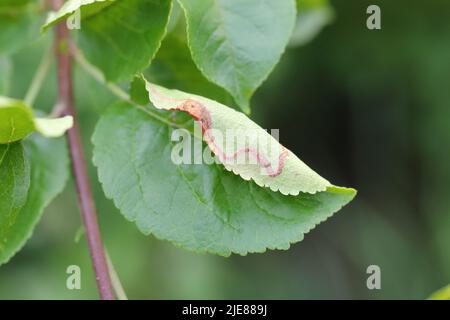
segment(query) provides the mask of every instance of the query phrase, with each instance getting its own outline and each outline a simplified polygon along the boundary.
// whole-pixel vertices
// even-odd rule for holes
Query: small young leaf
[[[72,14],[79,9],[81,17],[81,21],[79,33],[79,45],[90,62],[100,68],[107,80],[111,81],[131,79],[134,74],[141,71],[147,67],[157,51],[165,34],[171,10],[171,0],[165,0],[111,0],[69,0],[59,11],[50,14],[42,28],[43,31]]]
[[[312,170],[290,151],[279,144],[272,136],[243,114],[217,102],[203,97],[176,90],[170,90],[150,83],[143,80],[151,101],[155,107],[159,109],[184,111],[192,116],[201,125],[204,139],[212,151],[224,165],[227,170],[232,171],[246,180],[254,180],[259,186],[268,187],[273,191],[279,191],[284,194],[298,195],[300,192],[315,193],[319,191],[325,191],[331,184]],[[252,158],[254,162],[246,161],[246,158]],[[230,133],[241,136],[230,136]],[[238,138],[242,138],[239,145]],[[227,150],[226,146],[233,146]],[[228,143],[231,139],[235,140]]]
[[[0,210],[0,254],[0,264],[6,263],[17,251],[21,249],[32,233],[41,216],[44,209],[63,189],[67,181],[69,175],[67,147],[64,138],[54,139],[46,139],[38,135],[34,135],[23,142],[26,154],[31,166],[31,182],[30,179],[30,173],[28,168],[27,174],[29,186],[28,196],[23,199],[24,205],[15,214],[13,219],[9,219],[8,224],[4,219],[5,215],[3,210]],[[15,159],[14,162],[15,166],[24,166],[22,161]],[[15,173],[9,168],[5,168],[12,176],[13,172],[18,180],[17,169]],[[25,188],[26,182],[16,182],[16,185]],[[0,178],[0,185],[4,182],[3,178]],[[5,190],[2,184],[1,191]],[[0,202],[5,198],[2,195]],[[0,146],[0,150],[6,146]],[[17,142],[16,146],[21,146]]]
[[[35,118],[34,120],[37,131],[46,137],[52,138],[61,136],[68,130],[73,126],[73,116],[65,116],[61,118]]]
[[[291,243],[301,241],[304,235],[318,224],[331,216],[355,196],[355,190],[330,186],[323,192],[318,192],[314,194],[302,193],[296,196],[286,195],[260,187],[251,181],[246,181],[224,169],[221,164],[203,165],[176,165],[170,160],[172,151],[170,118],[161,119],[162,115],[157,117],[145,110],[123,102],[111,107],[97,125],[93,138],[94,148],[94,160],[105,192],[128,220],[136,222],[139,229],[146,234],[152,233],[158,238],[168,240],[179,246],[199,252],[206,252],[227,256],[232,253],[245,254],[252,252],[263,252],[267,249],[287,249]]]
[[[0,265],[8,250],[7,239],[12,233],[11,229],[17,220],[18,215],[21,209],[25,204],[30,184],[30,168],[29,163],[26,159],[22,145],[18,142],[5,145],[0,145]]]
[[[0,144],[5,144],[17,141],[23,139],[35,130],[35,127],[31,110],[22,101],[0,96]]]
[[[193,60],[208,79],[224,88],[231,93],[240,107],[245,111],[249,112],[249,101],[254,92],[267,77],[279,60],[290,38],[295,22],[296,9],[294,0],[284,0],[280,1],[268,0],[179,0],[185,12],[187,23],[188,38]]]
[[[71,128],[73,124],[73,119],[71,116],[67,116],[60,118],[33,118],[33,114],[31,108],[27,107],[24,102],[6,97],[0,96],[0,144],[6,144],[23,139],[33,132],[36,131],[47,137],[58,137],[64,134],[67,130]]]

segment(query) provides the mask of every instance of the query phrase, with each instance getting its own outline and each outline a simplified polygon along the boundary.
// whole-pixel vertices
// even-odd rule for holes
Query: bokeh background
[[[331,0],[332,18],[322,30],[306,43],[294,44],[287,50],[278,66],[254,97],[252,118],[267,128],[280,128],[280,140],[319,173],[337,185],[352,186],[359,190],[357,199],[288,250],[226,258],[191,253],[175,247],[169,243],[142,235],[132,223],[127,222],[105,197],[96,179],[95,167],[89,164],[103,238],[128,296],[135,299],[382,299],[423,299],[450,281],[450,2],[443,0],[415,1],[361,1]],[[74,241],[81,224],[73,184],[71,180],[66,189],[46,211],[33,236],[24,249],[0,269],[0,299],[97,299],[97,292],[85,240]],[[90,137],[100,114],[115,98],[80,69],[76,69],[76,97],[87,156],[92,157]],[[24,95],[51,36],[46,35],[11,57],[9,95],[20,98]],[[55,100],[54,66],[35,105],[49,111]],[[73,264],[81,266],[82,290],[66,290],[66,267]],[[370,3],[381,6],[382,30],[366,29],[366,9]],[[373,263],[381,268],[381,290],[368,290],[366,268]],[[151,67],[167,71],[161,82],[173,81],[170,64],[164,63],[162,56],[178,53],[163,45],[163,51]],[[187,86],[195,84],[196,76],[185,66]],[[0,62],[0,73],[7,69]]]

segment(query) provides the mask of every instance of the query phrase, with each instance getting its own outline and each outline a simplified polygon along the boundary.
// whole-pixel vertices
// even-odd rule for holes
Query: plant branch
[[[87,170],[83,152],[78,121],[74,104],[72,78],[72,72],[71,57],[69,51],[68,45],[70,41],[70,34],[64,22],[56,26],[55,52],[57,60],[58,88],[58,104],[62,106],[63,113],[74,117],[74,127],[67,132],[73,171],[77,189],[80,208],[82,218],[85,228],[91,257],[96,277],[97,284],[101,299],[110,300],[114,298],[109,272],[98,224],[95,205],[93,199],[92,192],[89,184]],[[52,0],[53,10],[58,10],[63,4],[64,0]]]
[[[52,49],[48,49],[44,54],[36,72],[29,88],[23,101],[30,107],[32,107],[37,96],[42,86],[43,81],[44,81],[49,69],[52,59]]]

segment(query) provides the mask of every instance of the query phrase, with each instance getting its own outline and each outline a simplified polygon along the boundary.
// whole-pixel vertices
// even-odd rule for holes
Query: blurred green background
[[[413,1],[361,1],[331,0],[334,20],[308,43],[288,49],[274,72],[258,91],[253,101],[252,118],[266,128],[280,128],[280,141],[319,173],[335,184],[356,187],[360,193],[352,203],[306,236],[303,242],[294,245],[287,251],[278,251],[226,258],[190,253],[163,241],[141,235],[133,224],[126,221],[104,196],[91,163],[90,168],[103,238],[128,296],[135,299],[382,299],[423,299],[450,281],[450,2],[445,0]],[[93,299],[98,298],[85,238],[76,243],[74,237],[81,224],[73,184],[71,180],[64,193],[47,209],[32,238],[21,252],[0,269],[0,299]],[[76,97],[88,160],[92,156],[90,137],[100,114],[116,98],[80,70],[76,69]],[[51,35],[46,35],[12,57],[10,96],[23,98]],[[53,66],[35,105],[49,111],[55,102],[55,71]],[[66,267],[73,264],[81,266],[82,290],[66,290]],[[366,9],[370,3],[381,6],[382,30],[366,29]],[[368,290],[366,268],[373,263],[381,267],[381,290]],[[151,68],[158,68],[160,56]]]

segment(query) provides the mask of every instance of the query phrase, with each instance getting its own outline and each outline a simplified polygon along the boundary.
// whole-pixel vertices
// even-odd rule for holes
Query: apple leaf
[[[266,78],[278,62],[290,38],[295,23],[296,9],[294,0],[284,0],[280,1],[266,0],[178,0],[184,10],[187,23],[187,33],[192,57],[197,66],[209,80],[226,89],[233,96],[240,107],[248,113],[251,96]]]
[[[301,241],[306,233],[351,201],[357,192],[353,189],[342,188],[329,185],[324,191],[311,194],[302,192],[295,196],[272,191],[268,188],[260,187],[252,181],[247,181],[226,170],[222,164],[174,164],[171,157],[174,144],[171,140],[172,131],[177,125],[172,122],[170,112],[162,111],[157,113],[145,107],[137,107],[125,101],[111,107],[102,117],[97,126],[93,137],[94,149],[94,162],[98,169],[99,178],[107,197],[112,199],[117,207],[128,220],[133,221],[144,234],[153,234],[158,238],[168,240],[181,247],[198,252],[207,252],[225,256],[235,253],[244,255],[250,252],[263,252],[267,249],[287,249],[291,243]]]
[[[7,255],[8,247],[7,238],[13,234],[11,228],[16,223],[18,215],[21,209],[25,205],[30,185],[30,166],[20,142],[4,145],[0,145],[0,263],[4,260],[3,257]]]
[[[59,11],[50,13],[45,23],[42,27],[42,31],[46,31],[50,27],[75,13],[79,10],[80,17],[79,36],[78,42],[87,59],[101,70],[108,81],[114,81],[131,79],[134,74],[141,71],[147,67],[159,48],[168,23],[172,4],[171,0],[69,0]]]
[[[44,209],[63,189],[69,177],[69,163],[66,143],[64,138],[52,139],[47,139],[38,135],[34,135],[22,142],[29,163],[31,168],[31,179],[30,176],[30,168],[23,164],[23,153],[18,153],[15,159],[10,160],[12,167],[5,167],[6,171],[2,172],[2,167],[0,167],[0,174],[6,173],[15,177],[16,182],[15,187],[23,190],[29,185],[27,196],[24,197],[22,190],[21,202],[23,206],[15,212],[13,220],[11,217],[5,220],[7,216],[3,210],[0,210],[0,264],[6,263],[17,251],[21,249],[31,234],[42,215]],[[12,190],[11,186],[2,186],[1,190]],[[8,145],[13,146],[17,149],[21,145],[18,143]],[[3,175],[0,180],[0,184],[9,180],[4,180]],[[0,149],[8,147],[0,144]],[[22,178],[20,173],[27,176]],[[2,195],[0,202],[5,198]],[[26,171],[22,168],[28,168]],[[17,157],[22,160],[18,161]]]

